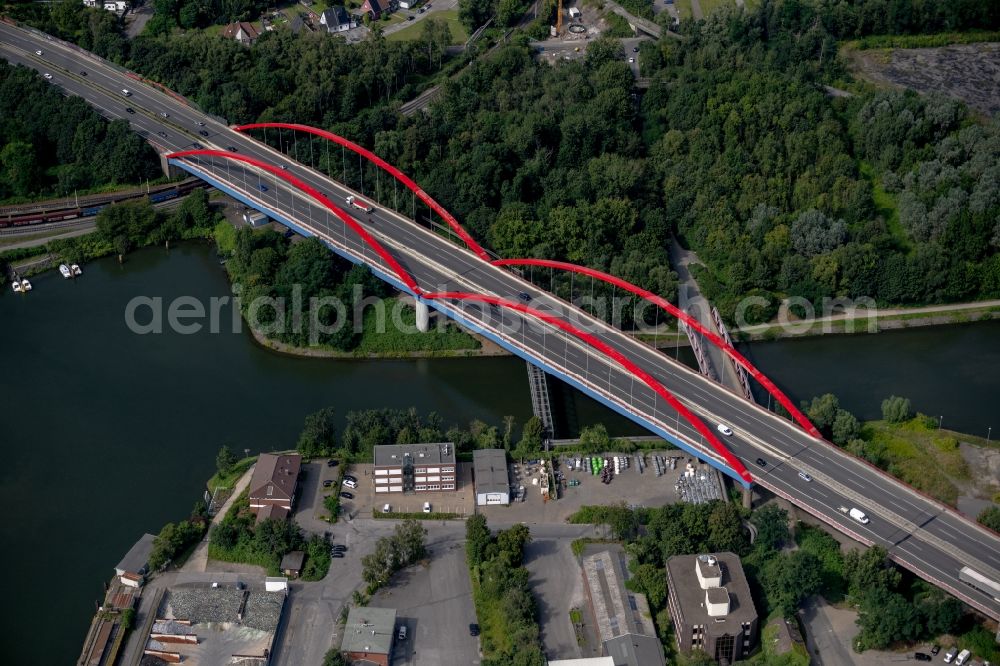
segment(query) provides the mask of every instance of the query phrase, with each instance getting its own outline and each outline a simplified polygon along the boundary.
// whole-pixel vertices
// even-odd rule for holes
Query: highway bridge
[[[376,274],[426,305],[467,326],[723,471],[745,487],[756,484],[775,493],[862,543],[883,545],[895,561],[993,618],[1000,619],[1000,599],[959,579],[959,571],[966,566],[994,581],[1000,580],[1000,537],[820,438],[804,417],[787,420],[715,383],[647,345],[544,290],[492,259],[452,218],[413,182],[367,151],[340,137],[302,126],[251,126],[236,129],[206,115],[177,95],[137,80],[135,75],[43,34],[0,22],[0,51],[6,59],[52,75],[50,83],[85,99],[108,118],[124,118],[175,165],[308,236],[317,236],[342,257],[367,264]],[[592,271],[553,262],[500,261],[522,267],[524,274],[574,270],[581,289],[592,280],[613,280],[616,289],[633,290],[628,284]],[[361,194],[314,168],[318,161],[334,174],[347,174],[347,164],[371,164]],[[461,244],[415,222],[418,200],[441,215]],[[283,144],[301,141],[300,163],[257,139],[274,138],[283,131]],[[369,215],[343,203],[351,193],[371,200],[376,190],[379,201]],[[844,514],[851,506],[863,510],[871,520],[865,525]],[[763,376],[755,375],[777,400],[797,411]],[[654,295],[643,295],[668,312],[673,306]],[[716,424],[727,424],[734,434],[720,435]]]

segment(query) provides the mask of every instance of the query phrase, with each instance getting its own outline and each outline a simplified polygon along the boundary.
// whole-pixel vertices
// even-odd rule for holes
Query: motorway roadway
[[[718,422],[730,425],[735,435],[721,439],[755,476],[755,481],[859,541],[884,545],[894,560],[994,618],[1000,619],[1000,601],[957,580],[959,568],[966,565],[1000,581],[1000,538],[828,443],[817,441],[795,425],[746,400],[657,351],[549,295],[510,272],[486,264],[472,254],[389,209],[378,206],[373,214],[353,217],[380,240],[426,291],[466,291],[492,294],[517,302],[520,291],[533,295],[532,306],[568,318],[624,354],[664,384],[713,429]],[[190,149],[196,143],[222,150],[232,147],[240,154],[286,166],[289,172],[341,203],[352,190],[232,129],[177,99],[128,77],[120,69],[50,38],[0,23],[0,51],[6,59],[52,74],[51,83],[85,99],[109,118],[124,118],[162,152]],[[475,327],[658,434],[685,441],[707,461],[725,467],[698,434],[646,385],[583,343],[511,311],[502,316],[492,307],[438,301],[431,305]],[[334,216],[274,176],[211,158],[190,158],[188,167],[252,204],[322,238],[343,253],[352,254],[391,276],[391,271]],[[872,519],[864,526],[844,514],[841,508],[858,507]],[[120,94],[123,87],[133,91],[127,100]],[[799,471],[810,473],[812,481],[801,479]]]

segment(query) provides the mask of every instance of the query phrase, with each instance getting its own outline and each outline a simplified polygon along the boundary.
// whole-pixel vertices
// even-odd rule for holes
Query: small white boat
[[[17,293],[21,293],[22,291],[22,287],[20,281],[16,279],[15,278],[12,282],[12,287],[13,291]]]
[[[64,278],[69,279],[73,277],[73,274],[69,266],[65,264],[59,264],[59,270]]]
[[[28,279],[21,279],[21,283],[22,291],[27,292],[32,290],[32,286]]]
[[[71,267],[70,267],[74,276],[80,276],[82,275],[82,271],[79,265],[77,264],[72,264]]]

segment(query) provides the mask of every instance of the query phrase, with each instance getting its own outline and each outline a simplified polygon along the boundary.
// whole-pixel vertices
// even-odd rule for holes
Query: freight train
[[[196,179],[191,179],[182,183],[165,187],[148,193],[139,191],[109,195],[105,198],[76,206],[21,212],[17,209],[24,207],[11,206],[0,212],[0,229],[64,221],[94,216],[104,208],[115,203],[148,197],[153,204],[184,196],[197,187],[203,187],[204,183]]]

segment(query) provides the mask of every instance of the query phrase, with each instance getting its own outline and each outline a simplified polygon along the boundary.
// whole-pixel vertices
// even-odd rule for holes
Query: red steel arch
[[[613,275],[589,268],[565,262],[541,259],[501,259],[490,262],[497,266],[517,266],[526,265],[552,268],[589,276],[622,288],[660,307],[702,334],[737,363],[746,369],[792,416],[797,423],[814,437],[822,439],[822,435],[794,403],[767,377],[754,366],[741,354],[718,336],[705,328],[700,322],[661,297]]]
[[[400,280],[415,293],[420,294],[422,291],[410,273],[404,269],[394,257],[390,255],[381,243],[361,227],[356,221],[335,205],[322,193],[284,170],[257,159],[225,151],[200,149],[183,151],[167,154],[167,159],[180,159],[191,156],[218,157],[243,162],[264,170],[284,180],[310,196],[336,215],[343,222],[347,225],[390,266]]]
[[[290,129],[304,132],[321,137],[347,148],[360,155],[387,172],[402,183],[427,205],[444,219],[452,230],[459,236],[469,249],[476,253],[483,261],[489,261],[489,256],[485,251],[468,233],[455,217],[440,205],[415,182],[398,169],[367,149],[347,139],[327,131],[305,125],[289,123],[275,123],[256,123],[234,126],[235,131],[243,131],[261,128],[269,128]]]
[[[522,304],[498,297],[464,292],[422,293],[423,298],[430,300],[459,300],[481,302],[501,306],[533,316],[576,337],[615,361],[627,371],[642,381],[667,402],[710,443],[712,447],[745,482],[753,484],[753,478],[740,460],[735,457],[703,422],[689,410],[658,381],[622,354],[596,337],[559,318]]]

